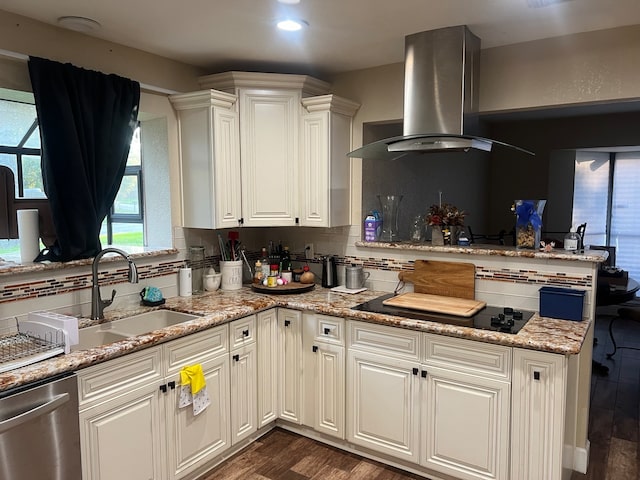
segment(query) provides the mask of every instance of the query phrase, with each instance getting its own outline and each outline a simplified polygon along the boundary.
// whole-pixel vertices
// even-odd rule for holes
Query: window
[[[580,151],[576,153],[573,218],[574,223],[588,222],[585,244],[616,246],[616,266],[628,271],[630,275],[637,278],[640,274],[640,216],[637,209],[640,204],[640,191],[637,187],[640,182],[640,149],[636,152],[623,152],[609,153]]]
[[[2,90],[0,95],[11,98],[0,98],[0,164],[9,167],[13,172],[16,181],[15,190],[16,198],[46,198],[42,178],[40,136],[37,121],[37,115],[32,94]],[[144,246],[144,219],[143,170],[141,139],[141,129],[139,125],[133,136],[127,165],[121,186],[110,212],[104,222],[100,237],[102,245]],[[19,254],[19,241],[15,239],[0,240],[0,256]]]

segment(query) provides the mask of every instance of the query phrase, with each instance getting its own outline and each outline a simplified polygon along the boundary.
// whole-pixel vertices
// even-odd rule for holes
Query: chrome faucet
[[[108,253],[116,253],[118,254],[128,261],[129,268],[128,279],[130,283],[138,283],[138,274],[136,265],[128,254],[121,250],[114,248],[106,248],[99,252],[94,258],[92,266],[92,296],[91,319],[95,320],[104,318],[103,309],[112,304],[116,294],[116,290],[112,289],[111,299],[102,301],[98,281],[98,265],[102,257]]]

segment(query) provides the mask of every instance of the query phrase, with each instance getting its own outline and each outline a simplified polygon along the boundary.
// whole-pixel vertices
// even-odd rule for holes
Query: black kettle
[[[332,288],[338,286],[337,277],[337,272],[335,260],[335,257],[330,255],[322,257],[322,286],[326,288]]]

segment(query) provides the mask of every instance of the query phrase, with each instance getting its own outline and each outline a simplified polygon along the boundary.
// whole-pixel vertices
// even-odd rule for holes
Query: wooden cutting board
[[[383,301],[384,305],[445,314],[460,316],[465,317],[470,317],[486,306],[486,302],[466,299],[412,292],[395,296]]]
[[[415,260],[414,272],[408,271],[403,271],[398,274],[399,279],[405,282],[413,283],[414,287],[414,292],[435,295],[468,299],[475,299],[475,265],[471,263],[448,262],[425,260]]]

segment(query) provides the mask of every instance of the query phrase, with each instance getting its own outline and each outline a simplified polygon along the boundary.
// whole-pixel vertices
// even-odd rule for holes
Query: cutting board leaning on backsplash
[[[398,295],[384,301],[386,305],[467,317],[474,314],[486,306],[486,302],[475,301],[475,264],[468,263],[416,260],[413,272],[407,271],[400,272],[398,276],[400,280],[414,285],[414,292]]]

